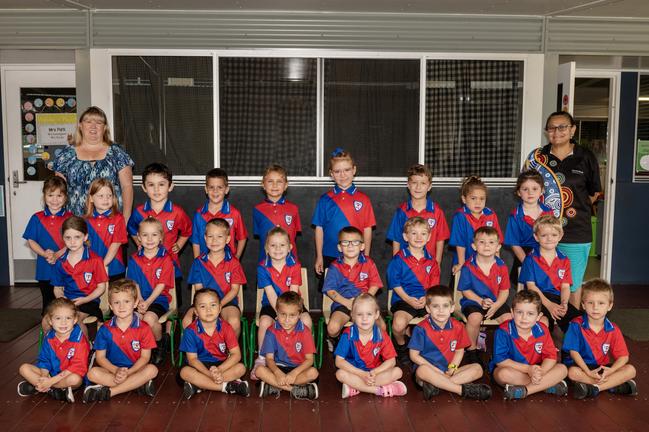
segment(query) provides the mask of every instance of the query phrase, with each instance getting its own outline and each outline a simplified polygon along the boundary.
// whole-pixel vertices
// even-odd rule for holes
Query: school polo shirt
[[[408,345],[408,348],[419,352],[422,357],[431,364],[440,370],[445,372],[453,359],[456,350],[465,348],[471,345],[467,332],[463,324],[453,318],[449,319],[444,327],[439,327],[428,314],[426,318],[422,321],[413,329],[412,336]]]
[[[407,220],[412,217],[418,216],[427,221],[430,231],[430,238],[427,244],[427,248],[430,254],[435,258],[437,242],[449,239],[450,235],[449,229],[443,211],[438,204],[434,203],[432,199],[427,197],[426,206],[421,212],[413,209],[411,199],[403,203],[397,208],[387,232],[387,240],[400,243],[400,249],[404,249],[409,246],[403,237],[403,228]]]
[[[351,225],[362,231],[366,228],[376,225],[375,215],[369,197],[358,190],[353,183],[348,189],[344,190],[335,185],[332,190],[322,195],[317,203],[312,220],[312,225],[322,228],[324,233],[323,250],[323,256],[332,257],[337,257],[339,253],[337,248],[338,242],[338,236],[341,229]]]
[[[466,205],[465,205],[456,211],[453,217],[449,245],[457,247],[457,246],[465,248],[465,261],[476,253],[472,247],[473,240],[475,231],[479,228],[485,226],[492,227],[496,229],[498,233],[500,243],[503,239],[503,236],[496,213],[486,206],[483,210],[479,219],[474,216]],[[453,265],[458,264],[457,253],[453,255]]]
[[[64,288],[64,296],[71,300],[88,296],[96,289],[98,284],[109,281],[102,259],[91,251],[88,247],[84,246],[81,260],[74,267],[69,263],[67,259],[69,252],[68,250],[56,261],[52,275],[51,283],[54,287],[59,286]],[[92,301],[99,303],[101,299],[97,298]]]
[[[508,320],[500,325],[498,329],[496,329],[494,337],[493,356],[490,365],[490,371],[493,371],[498,364],[505,360],[510,359],[518,363],[533,365],[539,365],[546,359],[557,360],[557,352],[549,330],[543,323],[539,322],[533,325],[531,335],[526,340],[519,336],[514,320]]]
[[[536,248],[523,261],[519,278],[519,282],[524,284],[527,282],[534,282],[542,292],[556,295],[560,295],[562,283],[572,284],[571,268],[569,258],[562,253],[557,249],[556,251],[557,255],[551,264],[548,264],[546,260],[540,254],[540,249]]]
[[[140,222],[148,217],[153,217],[159,221],[162,225],[164,234],[163,239],[163,245],[170,254],[176,267],[176,277],[182,277],[182,273],[180,269],[180,263],[178,254],[173,252],[173,247],[179,237],[190,237],[192,234],[192,224],[188,216],[181,206],[173,204],[171,200],[166,201],[161,211],[158,213],[154,212],[149,199],[146,202],[135,209],[129,219],[128,224],[128,232],[132,237],[137,235]]]
[[[368,292],[371,286],[375,286],[379,288],[384,287],[375,264],[372,259],[361,253],[356,264],[351,266],[345,263],[342,254],[329,266],[323,285],[323,292],[335,291],[347,299],[352,299],[363,293]],[[332,311],[340,307],[339,303],[334,302],[331,307]]]
[[[381,365],[385,361],[396,357],[396,352],[388,334],[375,324],[372,330],[372,338],[364,345],[360,339],[360,335],[358,327],[354,324],[344,330],[336,347],[334,355],[342,358],[355,367],[365,371],[369,371],[374,369]]]
[[[61,341],[57,338],[53,329],[46,334],[43,340],[36,365],[39,368],[48,370],[51,376],[57,375],[61,372],[66,370],[79,376],[84,377],[88,370],[88,359],[90,348],[89,343],[78,324],[75,324],[67,340]]]
[[[130,367],[140,358],[142,349],[153,349],[157,346],[151,329],[147,323],[139,319],[137,314],[133,314],[131,325],[123,332],[117,325],[117,317],[114,317],[106,322],[97,332],[93,348],[97,351],[105,350],[107,360],[117,367]]]
[[[164,289],[152,303],[161,305],[165,310],[169,309],[172,296],[170,291],[174,286],[174,264],[170,255],[163,247],[159,247],[156,255],[152,258],[146,257],[142,248],[132,255],[129,259],[126,277],[136,282],[139,286],[141,294],[145,301],[149,298],[157,285],[164,284]]]
[[[230,240],[229,245],[232,251],[236,251],[236,246],[238,242],[247,238],[247,232],[241,214],[235,207],[231,205],[227,199],[224,199],[221,210],[215,214],[209,212],[209,200],[207,200],[203,206],[197,209],[193,217],[192,232],[190,239],[192,244],[199,245],[201,254],[208,252],[204,237],[207,223],[212,220],[217,218],[221,218],[227,221],[230,226]]]
[[[209,254],[205,253],[194,259],[188,278],[188,283],[193,284],[201,284],[204,288],[208,288],[216,291],[221,300],[230,290],[233,283],[241,285],[246,284],[246,278],[240,263],[238,259],[232,254],[228,246],[226,246],[224,259],[216,266],[209,260]],[[236,296],[228,305],[238,305],[238,300]]]
[[[69,211],[62,209],[53,215],[50,211],[47,205],[44,210],[36,213],[32,215],[23,234],[23,239],[34,241],[45,250],[50,250],[57,252],[65,246],[62,239],[61,228],[64,221],[73,214]],[[49,264],[44,257],[38,255],[36,261],[36,279],[46,281],[52,278],[53,265]]]
[[[483,299],[488,298],[495,302],[498,296],[501,291],[509,291],[511,285],[509,280],[508,269],[503,260],[498,257],[494,257],[495,259],[490,269],[488,275],[484,273],[477,263],[477,255],[474,255],[470,260],[466,261],[461,270],[460,277],[458,284],[458,290],[463,291],[470,290]],[[461,297],[460,303],[462,308],[472,305],[481,307],[478,303],[465,297]]]
[[[103,213],[93,210],[92,216],[86,219],[88,226],[88,238],[91,250],[99,256],[104,258],[108,252],[108,250],[113,243],[119,243],[120,247],[115,256],[108,266],[108,275],[111,276],[125,272],[125,265],[121,245],[128,243],[125,220],[122,214],[118,213],[113,213],[111,209]]]
[[[292,252],[295,257],[298,257],[297,249],[295,240],[298,233],[302,231],[298,206],[282,197],[276,202],[266,199],[262,202],[256,205],[253,210],[253,235],[258,236],[260,240],[259,255],[258,261],[265,259],[265,246],[267,234],[269,230],[275,227],[281,227],[288,233],[292,248]]]
[[[518,246],[522,248],[533,248],[538,247],[538,242],[534,239],[533,226],[536,220],[524,214],[522,202],[509,215],[505,233],[504,244],[510,246]],[[541,213],[538,217],[545,215],[553,215],[553,211],[543,203],[539,202]]]
[[[408,248],[399,251],[389,262],[387,272],[388,288],[393,289],[400,286],[410,297],[420,298],[424,296],[427,289],[431,287],[439,284],[440,276],[440,272],[438,264],[432,257],[428,251],[424,248],[424,256],[420,259],[415,258]],[[396,292],[393,292],[392,299],[392,304],[402,300]]]
[[[268,257],[257,266],[257,283],[258,289],[264,290],[262,301],[262,306],[268,306],[270,304],[264,289],[267,286],[271,286],[278,297],[283,293],[289,291],[291,285],[296,285],[300,286],[302,284],[301,273],[301,266],[290,253],[289,254],[281,271],[278,271],[272,264],[272,259]]]
[[[211,337],[205,330],[203,325],[199,319],[194,320],[184,331],[179,350],[182,352],[196,354],[199,360],[204,363],[221,363],[227,359],[231,350],[238,347],[238,342],[234,331],[230,325],[225,321],[219,318],[216,323],[216,327]]]
[[[298,366],[304,362],[307,354],[314,354],[316,351],[312,335],[310,329],[302,323],[299,319],[296,326],[290,333],[283,329],[277,320],[274,325],[268,328],[263,344],[260,351],[260,356],[265,356],[268,354],[273,354],[276,364],[293,368]]]
[[[589,324],[588,317],[585,313],[583,316],[573,319],[569,325],[563,341],[562,350],[568,355],[564,362],[567,366],[576,364],[569,355],[569,351],[575,351],[579,353],[586,364],[592,366],[605,366],[610,364],[619,357],[628,356],[629,352],[623,336],[618,326],[614,324],[605,317],[603,328],[597,333],[592,330]]]

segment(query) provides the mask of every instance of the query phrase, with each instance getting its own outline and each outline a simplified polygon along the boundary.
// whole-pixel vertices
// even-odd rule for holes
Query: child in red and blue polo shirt
[[[138,298],[136,284],[128,279],[121,279],[112,283],[108,292],[109,305],[114,315],[112,319],[108,321],[98,330],[94,345],[96,352],[95,366],[89,370],[88,377],[91,382],[96,383],[85,388],[83,396],[84,403],[105,400],[122,393],[137,389],[141,393],[152,397],[156,394],[153,380],[158,374],[157,367],[149,363],[152,349],[156,347],[154,336],[148,324],[140,319],[135,312]]]
[[[551,214],[539,217],[534,225],[534,235],[539,243],[539,247],[533,250],[524,260],[518,280],[528,289],[536,291],[540,296],[542,303],[542,314],[541,321],[552,330],[556,321],[561,330],[565,333],[571,320],[580,315],[579,311],[569,302],[572,280],[570,264],[570,260],[556,248],[563,234],[561,222]]]
[[[493,357],[489,367],[495,382],[504,387],[504,398],[509,399],[521,399],[531,394],[543,391],[560,396],[565,396],[567,392],[567,385],[564,380],[567,375],[567,370],[565,366],[557,362],[557,352],[548,327],[539,321],[541,310],[541,300],[536,291],[528,290],[522,290],[515,295],[512,304],[513,319],[505,322],[496,330],[494,337]]]
[[[19,374],[27,380],[18,383],[18,394],[23,397],[35,394],[39,392],[47,393],[55,399],[74,402],[73,390],[81,385],[88,369],[88,358],[90,347],[87,339],[77,324],[77,311],[73,302],[65,298],[57,298],[49,304],[45,317],[49,320],[51,329],[43,339],[36,365],[26,363],[20,366]]]
[[[404,383],[398,380],[402,377],[402,370],[396,366],[396,352],[387,332],[379,327],[378,322],[380,311],[376,298],[368,293],[362,293],[353,300],[351,313],[354,324],[344,330],[335,351],[336,377],[342,384],[342,398],[348,398],[363,392],[385,397],[400,396],[407,394],[407,389]]]
[[[318,399],[318,386],[313,382],[318,376],[318,371],[313,365],[316,350],[311,331],[299,318],[302,311],[302,300],[298,293],[291,291],[286,291],[277,298],[277,319],[274,326],[268,328],[260,354],[266,357],[266,365],[259,366],[256,371],[257,377],[262,381],[260,393],[260,397],[271,395],[279,395],[281,390],[287,390],[295,399]]]
[[[427,316],[414,329],[408,346],[410,357],[415,366],[415,375],[419,384],[423,387],[424,398],[428,399],[439,394],[441,389],[454,393],[468,399],[485,400],[491,398],[491,388],[485,384],[471,384],[482,376],[483,372],[482,367],[476,363],[460,366],[465,348],[471,345],[465,328],[460,322],[450,317],[454,309],[453,291],[445,286],[438,285],[427,290],[425,296]]]
[[[188,400],[200,389],[219,391],[230,394],[238,394],[242,396],[249,396],[249,387],[247,382],[239,379],[245,374],[246,370],[241,360],[242,356],[235,333],[230,325],[219,317],[220,309],[220,301],[215,291],[204,288],[197,291],[194,296],[193,306],[198,318],[184,330],[179,350],[185,353],[187,365],[183,366],[179,373],[183,381],[183,397]]]
[[[581,301],[585,313],[571,322],[563,341],[562,349],[567,356],[564,363],[569,366],[568,375],[574,384],[574,398],[579,399],[597,396],[600,391],[608,390],[614,394],[637,395],[637,386],[635,382],[636,370],[629,362],[629,352],[620,328],[609,320],[606,316],[613,306],[613,290],[609,283],[601,279],[593,279],[583,284]]]

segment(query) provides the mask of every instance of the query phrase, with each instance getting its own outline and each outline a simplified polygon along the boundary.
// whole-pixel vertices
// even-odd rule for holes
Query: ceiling
[[[152,10],[231,10],[235,11],[258,10],[333,12],[371,12],[416,13],[481,14],[512,15],[557,16],[620,17],[649,18],[649,1],[645,0],[181,0],[0,0],[0,9],[75,9],[112,10],[129,9]]]

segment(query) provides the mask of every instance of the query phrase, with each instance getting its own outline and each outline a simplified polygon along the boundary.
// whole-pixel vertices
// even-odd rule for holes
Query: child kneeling
[[[385,397],[400,396],[407,394],[407,389],[404,383],[398,381],[402,375],[402,370],[396,366],[396,351],[386,331],[381,329],[378,322],[380,314],[378,304],[375,298],[369,293],[362,293],[353,300],[351,311],[351,317],[354,324],[343,331],[335,351],[335,364],[339,368],[336,372],[336,378],[343,384],[342,391],[342,398],[351,397],[363,392]]]
[[[257,367],[256,375],[262,381],[260,393],[260,397],[271,395],[279,396],[281,390],[287,390],[295,399],[318,399],[318,386],[313,382],[318,376],[318,370],[313,367],[315,347],[311,331],[299,318],[302,311],[302,300],[298,293],[293,291],[288,291],[281,294],[277,299],[277,319],[274,325],[268,328],[260,353],[266,358],[266,365]]]
[[[454,393],[468,399],[485,400],[491,398],[491,388],[485,384],[473,384],[473,382],[482,377],[483,373],[482,367],[476,363],[459,366],[462,360],[465,348],[471,345],[466,329],[459,321],[451,318],[454,308],[453,291],[446,286],[438,285],[427,290],[425,296],[427,317],[414,328],[408,347],[411,361],[416,365],[415,374],[418,382],[423,388],[424,399],[428,399],[439,394],[441,389]]]
[[[203,389],[245,396],[249,396],[249,387],[247,382],[239,380],[246,372],[245,366],[241,362],[241,353],[235,333],[231,326],[219,317],[220,309],[220,302],[217,292],[204,288],[195,292],[193,306],[198,318],[184,330],[183,336],[179,349],[186,354],[187,365],[180,370],[180,377],[184,380],[183,391],[183,397],[188,400],[199,391]]]

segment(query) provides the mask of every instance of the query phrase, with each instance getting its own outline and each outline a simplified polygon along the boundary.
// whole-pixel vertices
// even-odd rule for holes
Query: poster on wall
[[[636,163],[635,172],[636,176],[642,177],[649,178],[649,140],[638,140],[636,147]]]
[[[53,161],[57,154],[67,145],[74,134],[77,122],[76,115],[77,109],[76,92],[75,88],[21,88],[21,119],[23,167],[24,180],[44,180],[52,175]]]

